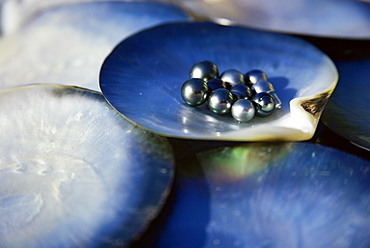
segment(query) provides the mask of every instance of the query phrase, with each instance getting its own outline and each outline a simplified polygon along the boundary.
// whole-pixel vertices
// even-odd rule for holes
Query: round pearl
[[[234,98],[238,99],[249,98],[251,95],[251,91],[249,87],[244,84],[237,84],[233,86],[232,86],[230,90],[230,91],[234,96]]]
[[[263,80],[261,81],[259,81],[252,85],[251,90],[252,88],[252,92],[256,93],[265,92],[269,93],[274,99],[275,101],[275,107],[279,109],[282,107],[282,103],[280,99],[277,95],[273,86],[270,82]]]
[[[208,92],[208,87],[205,81],[201,79],[196,78],[192,78],[184,82],[181,89],[181,94],[183,99],[188,105],[193,106],[197,106],[202,104],[207,100]]]
[[[207,83],[210,93],[211,92],[219,88],[225,88],[224,84],[222,80],[218,78],[215,78],[208,80]]]
[[[203,60],[196,63],[191,67],[189,75],[190,75],[190,78],[199,78],[204,80],[208,80],[212,78],[217,78],[219,75],[218,69],[216,65],[212,62],[207,60]]]
[[[266,117],[270,115],[274,112],[275,108],[275,101],[273,97],[268,93],[264,92],[262,92],[254,95],[251,100],[255,103],[256,107],[256,115],[260,117]]]
[[[256,93],[265,92],[269,93],[274,91],[274,87],[273,86],[270,82],[263,80],[262,80],[255,83],[251,86],[252,91]]]
[[[227,86],[227,88],[231,88],[233,85],[240,84],[245,84],[245,79],[243,74],[239,71],[235,69],[228,69],[221,74],[220,78]]]
[[[232,105],[231,112],[233,118],[240,122],[247,122],[251,120],[255,115],[255,108],[252,102],[246,99],[239,99]]]
[[[210,110],[217,114],[224,114],[229,113],[232,105],[234,101],[234,98],[230,91],[227,91],[229,90],[223,88],[219,88],[219,89],[214,90],[210,95],[208,99],[208,106]]]
[[[255,69],[247,72],[245,76],[246,84],[251,85],[252,85],[259,81],[263,80],[267,81],[267,76],[264,72],[260,70]]]

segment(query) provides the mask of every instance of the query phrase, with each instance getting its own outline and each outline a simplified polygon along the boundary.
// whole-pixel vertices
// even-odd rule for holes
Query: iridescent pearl
[[[232,105],[231,112],[233,118],[240,122],[247,122],[251,120],[255,115],[255,108],[252,102],[246,99],[239,99]]]
[[[255,69],[247,72],[245,76],[246,84],[250,86],[259,81],[263,80],[267,81],[267,76],[264,72],[260,70]]]
[[[216,89],[221,88],[225,88],[224,82],[220,79],[218,78],[214,78],[207,81],[207,83],[208,87],[210,92],[214,91]]]
[[[197,106],[202,104],[207,100],[208,92],[208,88],[207,84],[204,80],[196,78],[192,78],[184,82],[181,89],[181,94],[183,99],[188,105],[193,106]]]
[[[273,85],[269,82],[264,80],[261,80],[255,83],[251,86],[252,91],[254,91],[256,93],[264,92],[268,92],[268,93],[275,90],[274,89]]]
[[[234,101],[234,97],[233,96],[229,90],[223,88],[219,88],[219,89],[214,90],[210,95],[208,99],[208,106],[210,110],[217,114],[224,114],[229,113],[232,105]]]
[[[239,99],[248,98],[251,96],[251,91],[249,87],[244,84],[237,84],[233,86],[232,86],[230,90],[230,91],[234,96],[235,99]]]
[[[229,90],[233,85],[240,84],[245,84],[245,79],[243,74],[239,71],[235,69],[228,69],[221,74],[220,78],[226,85]]]
[[[262,92],[254,95],[251,100],[252,101],[256,104],[256,115],[260,117],[265,117],[270,115],[274,112],[275,108],[275,101],[273,97],[268,93],[264,92]]]
[[[282,104],[281,100],[280,99],[277,95],[273,86],[270,82],[263,80],[261,80],[252,85],[251,90],[256,93],[265,92],[269,93],[274,99],[275,100],[276,108],[281,108]]]
[[[216,65],[212,62],[207,60],[203,60],[196,63],[191,67],[189,75],[190,75],[190,78],[199,78],[204,80],[208,80],[212,78],[217,78],[219,75],[218,69]]]

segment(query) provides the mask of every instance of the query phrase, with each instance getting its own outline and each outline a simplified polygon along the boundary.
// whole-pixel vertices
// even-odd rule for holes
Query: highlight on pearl
[[[193,64],[189,73],[190,78],[183,83],[181,90],[182,97],[185,103],[193,107],[199,106],[207,102],[208,107],[214,114],[225,115],[229,114],[238,122],[248,122],[255,117],[266,117],[271,115],[277,109],[281,109],[282,103],[277,95],[273,86],[264,71],[257,69],[253,69],[244,74],[235,69],[224,70],[219,77],[219,70],[215,63],[207,60],[202,60]]]

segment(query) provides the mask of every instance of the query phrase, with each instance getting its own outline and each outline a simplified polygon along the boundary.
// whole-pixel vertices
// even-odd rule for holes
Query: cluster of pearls
[[[281,102],[275,92],[274,88],[267,78],[266,74],[260,70],[253,70],[249,71],[244,75],[239,71],[235,69],[230,69],[225,71],[220,75],[217,67],[212,61],[204,60],[196,63],[190,68],[189,79],[184,82],[181,89],[181,94],[184,101],[189,105],[195,107],[203,104],[207,102],[209,109],[214,113],[223,115],[230,113],[234,119],[240,122],[249,122],[254,116],[265,117],[271,115],[276,108],[281,108]]]

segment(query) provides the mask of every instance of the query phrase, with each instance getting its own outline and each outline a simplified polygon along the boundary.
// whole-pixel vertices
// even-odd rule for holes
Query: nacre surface
[[[324,124],[334,131],[355,144],[361,147],[370,150],[370,93],[369,95],[370,89],[370,58],[366,58],[368,59],[345,61],[339,61],[335,62],[337,68],[340,75],[337,87],[334,92],[325,109],[322,120]]]
[[[244,140],[252,141],[261,140],[304,140],[312,137],[323,108],[337,82],[337,71],[333,63],[325,54],[306,42],[289,36],[259,31],[236,26],[225,26],[204,22],[165,24],[140,32],[121,42],[112,52],[103,63],[100,75],[100,87],[107,100],[120,112],[131,121],[154,132],[173,137],[205,139]],[[187,106],[181,98],[181,85],[188,77],[189,68],[196,62],[202,60],[210,60],[218,66],[220,72],[232,67],[244,73],[257,68],[266,72],[282,102],[282,108],[267,118],[255,118],[247,123],[240,124],[229,116],[220,116],[211,112],[205,105],[195,108]]]
[[[253,143],[220,148],[200,153],[195,157],[182,160],[178,165],[178,180],[175,186],[177,190],[173,200],[172,210],[165,224],[164,230],[159,233],[153,248],[172,247],[200,247],[204,248],[233,247],[282,247],[286,248],[309,247],[324,248],[328,247],[347,248],[357,247],[366,248],[370,246],[370,212],[369,208],[370,190],[370,163],[343,152],[310,143]]]
[[[254,28],[285,33],[308,35],[323,37],[354,39],[370,39],[370,6],[369,2],[364,2],[349,0],[340,1],[336,0],[280,0],[278,3],[274,0],[171,0],[175,3],[202,18],[208,18],[223,24],[239,24]]]
[[[165,139],[136,127],[128,122],[108,104],[100,93],[75,87],[56,85],[32,85],[1,91],[0,97],[0,247],[114,247],[126,245],[135,237],[140,234],[150,221],[158,212],[167,196],[173,177],[173,160],[172,149]]]
[[[100,1],[98,2],[71,3],[43,9],[36,15],[31,18],[22,26],[12,33],[0,38],[0,89],[28,83],[50,83],[70,85],[75,85],[95,90],[99,90],[98,78],[100,67],[106,56],[121,40],[143,29],[167,22],[172,22],[189,19],[182,10],[171,5],[156,2],[108,1]]]

